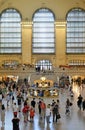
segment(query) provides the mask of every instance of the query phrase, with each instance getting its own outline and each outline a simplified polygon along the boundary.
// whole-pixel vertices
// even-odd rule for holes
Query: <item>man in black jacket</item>
[[[55,103],[53,107],[53,111],[52,109],[53,115],[53,123],[56,117],[56,123],[57,121],[58,109],[58,105]]]
[[[35,108],[36,102],[34,97],[33,100],[31,101],[31,105],[34,109]]]
[[[20,119],[16,116],[18,115],[14,115],[14,118],[12,120],[13,126],[13,130],[19,130],[19,125]]]

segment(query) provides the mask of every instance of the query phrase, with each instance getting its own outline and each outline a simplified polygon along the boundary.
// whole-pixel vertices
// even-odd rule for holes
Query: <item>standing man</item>
[[[2,104],[1,109],[1,115],[2,127],[4,126],[5,122],[5,108],[4,104]]]
[[[57,103],[55,103],[52,110],[53,114],[53,122],[56,121],[57,122],[58,109],[58,107]]]
[[[39,114],[41,117],[41,98],[39,98],[38,105]]]
[[[80,110],[81,110],[83,97],[82,98],[81,93],[78,97],[78,99],[77,104]]]
[[[19,112],[21,112],[22,100],[22,96],[20,92],[18,96],[17,95],[17,100],[18,108]]]
[[[34,97],[33,100],[31,102],[31,106],[35,109],[36,102]]]
[[[13,130],[20,130],[19,127],[19,123],[20,121],[18,117],[16,116],[18,115],[14,115],[14,118],[12,120],[13,126]]]
[[[41,109],[41,118],[44,119],[45,119],[46,109],[46,105],[43,99],[42,100],[40,105]]]

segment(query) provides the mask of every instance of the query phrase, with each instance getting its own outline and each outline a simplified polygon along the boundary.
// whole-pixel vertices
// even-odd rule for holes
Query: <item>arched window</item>
[[[3,11],[0,17],[0,53],[4,54],[9,53],[7,54],[14,53],[21,53],[21,17],[19,12],[18,12],[14,9],[5,9],[7,10]]]
[[[52,70],[52,63],[48,60],[41,60],[37,62],[35,66],[37,69],[39,66],[40,70],[44,70],[42,71],[47,70]]]
[[[54,15],[49,9],[43,8],[41,9],[38,10],[38,12],[37,10],[33,16],[33,36],[32,43],[33,41],[32,46],[32,52],[36,54],[42,53],[43,54],[48,53],[46,54],[51,53],[51,54],[55,53],[55,39],[54,24]]]
[[[77,54],[81,53],[85,53],[85,11],[81,9],[77,8],[78,9],[72,9],[67,15],[67,39],[66,52],[69,53],[79,53]]]

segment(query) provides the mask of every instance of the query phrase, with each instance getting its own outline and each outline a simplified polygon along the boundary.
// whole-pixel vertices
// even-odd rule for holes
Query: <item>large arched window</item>
[[[40,70],[52,70],[52,63],[48,60],[41,60],[37,62],[35,66],[37,69],[39,66]]]
[[[78,9],[72,9],[67,15],[67,39],[66,52],[69,53],[79,53],[77,54],[81,53],[79,54],[85,53],[85,11],[81,9],[77,8]]]
[[[36,54],[42,53],[43,54],[47,53],[47,54],[51,53],[51,54],[55,53],[55,37],[54,24],[55,20],[54,22],[54,15],[49,9],[43,8],[41,9],[40,9],[34,13],[33,18],[33,36],[32,43],[33,41],[32,46],[32,52]]]
[[[0,17],[0,53],[2,54],[4,54],[9,53],[7,54],[14,53],[21,53],[21,17],[19,12],[14,9],[5,9],[7,10],[3,11]]]

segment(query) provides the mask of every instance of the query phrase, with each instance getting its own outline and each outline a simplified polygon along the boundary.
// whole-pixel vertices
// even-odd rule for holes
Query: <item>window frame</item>
[[[33,32],[34,34],[33,30],[34,32],[33,28],[34,30],[34,25],[35,23],[32,24],[32,53],[32,54],[36,55],[34,54],[38,55],[39,54],[45,55],[43,54],[55,54],[56,51],[55,46],[56,46],[55,41],[55,15],[54,14],[50,9],[46,8],[40,8],[38,9],[34,12],[34,13],[32,17],[32,21],[34,22],[34,20],[33,20],[35,15],[38,13],[39,13],[40,10],[45,9],[49,11],[53,16],[54,22],[53,27],[54,25],[54,30],[53,34],[54,32],[53,36],[54,44],[52,43],[53,44],[49,44],[49,42],[47,43],[52,46],[53,45],[54,52],[49,52],[51,53],[47,52],[49,53],[43,52],[36,52],[38,53],[34,52],[33,51],[35,48],[33,50],[33,44],[35,47],[35,43],[36,45],[38,44],[33,42],[34,41],[34,37],[33,34],[34,36]],[[41,46],[43,46],[42,42],[40,48],[41,50]],[[49,50],[49,47],[46,48]],[[39,33],[38,31],[36,34]],[[39,43],[38,41],[39,45],[41,44]],[[37,46],[36,47],[37,50]],[[41,23],[42,25],[42,22]],[[42,32],[41,31],[41,33],[42,33]],[[45,35],[45,32],[44,33]],[[40,38],[39,37],[39,39],[40,39]],[[47,39],[48,39],[48,38],[47,37]],[[46,39],[45,38],[45,40],[46,40]],[[45,42],[44,43],[45,45]],[[47,45],[47,44],[46,43],[46,45]],[[44,48],[45,50],[45,47]],[[38,50],[39,50],[39,49],[38,48]]]
[[[0,33],[1,33],[0,38],[0,54],[21,54],[22,52],[22,29],[21,25],[22,17],[20,11],[16,10],[18,9],[12,8],[7,8],[1,12],[0,17]],[[10,24],[9,26],[8,23],[9,25],[9,21],[8,19],[7,25],[6,25],[5,24],[5,19],[2,23],[2,19],[5,18],[8,12],[7,11],[9,11],[10,14],[10,19],[11,19]],[[10,13],[11,11],[16,11],[14,12],[18,14],[14,15],[16,16],[15,19],[18,17],[19,17],[18,22],[12,20],[12,15],[11,17],[12,13]],[[15,22],[14,28],[15,30],[19,28],[19,32],[15,31],[14,33],[14,29],[11,35],[11,31],[13,27],[11,27]],[[3,29],[7,26],[7,30],[9,27],[10,31],[7,31],[7,32]],[[18,46],[19,47],[18,51],[16,51],[17,47],[17,44]],[[18,33],[19,34],[16,38],[15,34]],[[18,44],[17,43],[17,39],[19,38],[19,40]],[[12,39],[16,41],[12,43]],[[3,50],[1,46],[4,45]],[[5,25],[5,26],[3,26],[3,28],[1,24]],[[11,49],[8,50],[9,46]],[[9,19],[9,16],[9,14],[7,18]],[[8,39],[8,40],[6,43],[6,39]],[[19,25],[17,28],[18,23]],[[4,31],[1,30],[2,28]],[[4,37],[2,35],[3,33]],[[11,51],[15,50],[14,51],[14,52]],[[9,41],[10,38],[10,43]],[[3,16],[4,14],[4,18]],[[14,44],[14,48],[13,46]],[[10,52],[8,51],[10,50]]]
[[[74,29],[73,34],[71,30],[72,22],[71,19],[69,22],[67,19],[69,18],[68,15],[72,15],[72,10],[75,14],[76,9],[78,12],[77,11],[78,14],[78,18],[80,18],[79,15],[81,12],[83,14],[83,12],[85,16],[85,10],[81,8],[71,8],[73,9],[69,10],[66,16],[67,26],[66,27],[66,54],[85,54],[85,44],[84,46],[85,39],[84,41],[85,37],[83,37],[83,34],[85,34],[85,30],[84,32],[82,31],[84,26],[82,25],[84,21],[85,22],[85,20],[83,21],[78,21],[81,19],[77,20],[76,24],[75,24],[74,24],[75,20],[73,22],[73,29]],[[69,24],[71,24],[69,27],[70,28],[68,33],[68,23]],[[83,15],[82,17],[82,20],[84,18],[85,19]],[[77,41],[81,39],[81,42]],[[80,31],[79,28],[80,28],[82,32],[81,32]],[[73,13],[73,17],[74,19],[74,14]],[[75,19],[77,17],[77,14],[76,16]],[[73,48],[74,50],[72,53]],[[82,26],[80,26],[81,23]],[[75,29],[74,26],[74,25],[75,25]],[[77,29],[77,34],[76,32]],[[83,24],[85,25],[85,23]],[[80,35],[80,34],[81,33],[81,36]],[[68,41],[69,39],[69,43]],[[75,43],[74,41],[75,39]],[[81,50],[80,48],[81,46]],[[68,35],[70,36],[67,36]]]

